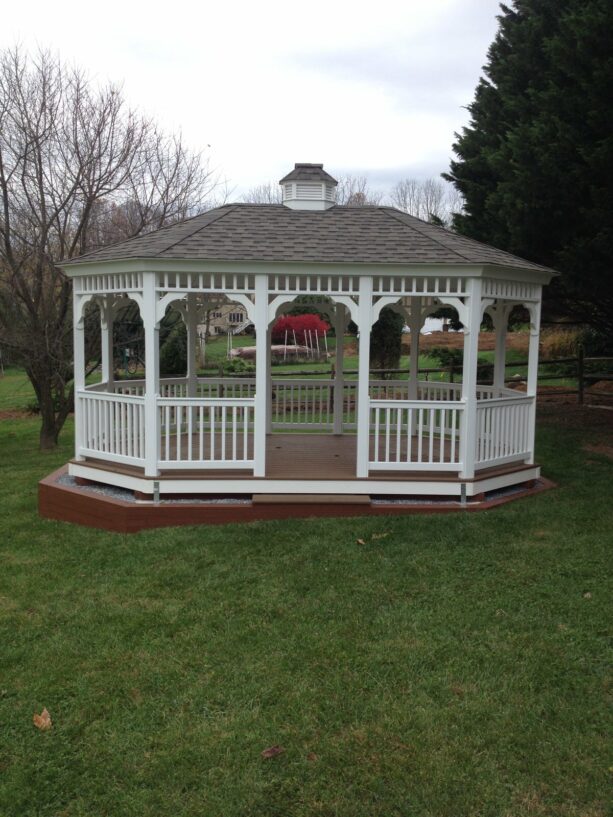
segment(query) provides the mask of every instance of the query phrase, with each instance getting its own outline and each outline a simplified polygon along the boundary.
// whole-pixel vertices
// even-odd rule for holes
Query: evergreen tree
[[[465,211],[454,216],[455,230],[563,272],[547,294],[549,309],[564,312],[610,333],[613,329],[613,104],[613,47],[613,3],[609,0],[515,0],[512,7],[502,5],[498,33],[488,52],[488,60],[470,108],[471,122],[457,137],[453,148],[457,156],[445,178],[452,181],[465,198]]]
[[[399,367],[401,352],[402,333],[404,322],[402,316],[386,306],[381,312],[378,321],[372,326],[370,345],[370,359],[372,368],[391,369]]]

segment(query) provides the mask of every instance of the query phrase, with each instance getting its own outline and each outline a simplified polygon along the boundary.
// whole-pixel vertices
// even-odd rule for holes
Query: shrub
[[[285,315],[277,319],[272,329],[272,339],[274,343],[284,343],[287,335],[287,340],[293,344],[295,334],[297,344],[304,344],[310,333],[321,337],[328,332],[330,328],[329,324],[318,315],[311,313],[306,313],[299,315]]]
[[[185,375],[187,368],[187,332],[184,322],[181,320],[174,326],[160,350],[160,375]]]
[[[371,366],[375,368],[388,369],[398,368],[400,362],[402,335],[404,324],[403,317],[389,308],[384,308],[380,314],[379,320],[373,325],[371,334],[370,349]]]
[[[432,357],[440,363],[441,367],[447,368],[452,366],[457,370],[461,369],[463,364],[463,350],[459,348],[433,347],[428,352],[428,356]]]
[[[541,355],[544,360],[551,360],[561,358],[573,357],[577,355],[581,333],[578,329],[569,327],[561,328],[556,327],[543,330],[540,337],[540,347]]]
[[[224,373],[239,374],[249,374],[255,372],[255,366],[251,363],[239,357],[233,357],[228,363],[223,365]]]

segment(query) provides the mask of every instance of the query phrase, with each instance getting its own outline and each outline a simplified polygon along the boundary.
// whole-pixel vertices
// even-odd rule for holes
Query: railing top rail
[[[534,396],[524,394],[522,395],[497,397],[495,398],[488,398],[479,400],[477,404],[478,408],[494,405],[508,405],[516,403],[526,403],[534,400]]]
[[[462,401],[436,400],[396,400],[370,399],[369,403],[371,408],[386,408],[403,409],[412,408],[421,409],[436,408],[444,410],[453,409],[461,409],[466,406]]]
[[[144,403],[144,395],[137,395],[121,394],[97,391],[77,390],[77,397],[92,400],[99,400],[111,402],[130,403],[128,402],[139,403]]]
[[[201,398],[197,397],[193,398],[185,397],[157,397],[157,405],[161,406],[214,407],[247,407],[254,406],[255,402],[254,398],[228,398],[224,397],[218,398]]]

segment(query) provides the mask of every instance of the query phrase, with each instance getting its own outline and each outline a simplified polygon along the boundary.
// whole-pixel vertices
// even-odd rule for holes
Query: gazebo
[[[67,466],[71,477],[134,491],[139,498],[237,496],[270,502],[280,497],[364,497],[444,497],[462,502],[540,478],[534,458],[535,407],[542,286],[550,281],[553,271],[385,206],[340,206],[335,203],[336,182],[320,164],[299,164],[281,180],[282,204],[227,204],[158,231],[91,252],[62,266],[74,285],[75,456]],[[271,374],[270,327],[302,294],[327,315],[339,338],[351,319],[359,330],[359,372],[356,380],[343,373],[342,344],[338,343],[333,378],[276,377]],[[242,305],[255,328],[256,368],[255,377],[199,378],[196,366],[196,333],[204,311],[229,302]],[[429,382],[418,377],[419,334],[426,317],[445,306],[454,308],[463,326],[463,366],[461,382]],[[411,332],[409,377],[391,380],[372,377],[369,355],[371,329],[385,306],[400,312]],[[139,306],[145,337],[144,376],[130,380],[114,379],[112,318],[128,298]],[[509,313],[518,304],[531,316],[526,392],[505,387],[505,342]],[[184,378],[159,377],[159,327],[168,309],[178,310],[187,326],[188,362]],[[101,308],[102,381],[85,385],[84,310],[93,301]],[[478,381],[478,339],[485,312],[492,316],[496,337],[493,377],[485,384]]]

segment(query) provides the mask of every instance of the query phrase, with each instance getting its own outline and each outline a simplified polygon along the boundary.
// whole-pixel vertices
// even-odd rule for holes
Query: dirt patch
[[[441,347],[451,349],[462,349],[464,342],[464,334],[460,332],[434,332],[420,335],[420,351],[426,354],[430,348]],[[513,332],[506,335],[506,349],[520,351],[528,353],[529,337],[528,332]],[[491,351],[495,349],[496,338],[494,332],[481,331],[479,335],[479,351]],[[410,349],[410,335],[404,335],[402,342],[404,354]]]
[[[24,410],[5,410],[0,412],[0,420],[25,419],[31,418],[36,415],[34,413]]]
[[[613,430],[613,411],[593,407],[577,405],[576,396],[571,395],[557,399],[543,400],[539,398],[537,405],[537,424],[540,422],[554,424],[560,428],[577,429],[585,431],[604,431],[608,433]]]
[[[613,445],[601,444],[587,444],[582,447],[584,451],[597,454],[603,455],[613,460]]]

